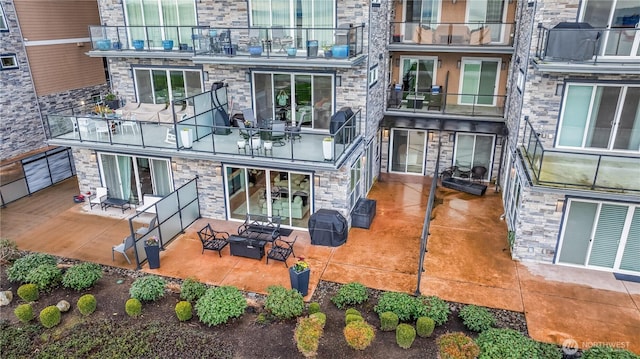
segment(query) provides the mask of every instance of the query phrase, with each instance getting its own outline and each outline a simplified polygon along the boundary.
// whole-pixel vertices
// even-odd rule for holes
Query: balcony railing
[[[530,166],[535,182],[541,185],[556,187],[585,189],[614,192],[640,192],[640,157],[629,155],[603,154],[591,154],[572,151],[550,150],[544,148],[538,135],[531,124],[527,119],[524,136],[523,145],[524,154]]]
[[[141,51],[168,52],[177,51],[189,53],[193,56],[218,56],[317,57],[343,59],[355,57],[363,54],[363,34],[364,25],[353,26],[348,27],[334,28],[321,28],[301,27],[297,28],[267,27],[236,28],[203,26],[190,27],[178,26],[90,26],[92,50],[111,51]]]
[[[485,95],[458,93],[438,93],[389,90],[388,93],[387,111],[393,111],[417,113],[438,113],[452,115],[457,115],[479,117],[495,117],[500,118],[504,116],[504,112],[506,96],[502,95]]]
[[[640,29],[634,27],[605,29],[601,28],[593,28],[583,23],[574,24],[583,24],[581,28],[547,28],[542,26],[538,26],[538,40],[535,54],[537,59],[543,62],[564,62],[594,64],[605,61],[609,63],[624,63],[630,60],[640,60],[640,51],[637,40],[640,35]]]
[[[392,22],[390,26],[390,31],[389,38],[391,43],[404,43],[424,45],[453,46],[513,46],[514,23],[430,23],[408,22]]]

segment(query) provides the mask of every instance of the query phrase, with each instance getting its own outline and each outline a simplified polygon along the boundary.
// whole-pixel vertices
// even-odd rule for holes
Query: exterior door
[[[470,134],[466,133],[457,133],[454,155],[454,164],[463,172],[471,171],[472,167],[480,166],[486,169],[484,176],[482,180],[490,180],[495,135]]]
[[[496,92],[498,77],[498,70],[500,66],[500,60],[489,60],[463,59],[462,72],[462,78],[460,86],[460,91],[459,104],[475,105],[496,106]]]
[[[423,25],[435,28],[438,26],[440,15],[441,0],[405,0],[403,9],[404,13],[405,25],[402,30],[404,31],[404,40],[414,40],[413,37],[414,31],[417,26]]]
[[[505,0],[474,0],[467,2],[467,22],[472,30],[487,26],[490,28],[491,42],[498,43],[502,41],[504,31],[503,26],[506,7],[507,5]]]
[[[102,177],[102,181],[108,189],[110,197],[128,200],[132,203],[138,203],[142,198],[143,194],[166,195],[173,191],[173,184],[168,160],[102,153],[99,157]]]
[[[637,12],[638,6],[637,0],[586,0],[586,4],[583,8],[582,21],[588,23],[594,27],[608,29],[604,33],[602,39],[599,56],[610,57],[635,57],[640,56],[640,33],[637,29],[640,22],[640,17]]]
[[[405,173],[424,174],[424,168],[426,148],[426,139],[427,141],[426,131],[397,129],[393,129],[391,139],[391,144],[392,152],[390,156],[391,162],[391,172]]]

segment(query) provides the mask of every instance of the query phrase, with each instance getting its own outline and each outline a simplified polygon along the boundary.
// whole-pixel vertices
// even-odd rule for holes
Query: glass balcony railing
[[[259,56],[274,57],[323,57],[333,59],[347,59],[363,54],[364,25],[352,26],[347,27],[333,28],[317,28],[303,27],[295,28],[269,27],[235,28],[203,26],[192,27],[176,26],[90,26],[92,49],[103,51],[142,51],[169,52],[174,51],[191,52],[193,56],[236,56],[255,57]]]
[[[523,146],[524,154],[531,168],[534,181],[538,184],[546,186],[585,189],[615,192],[640,192],[640,155],[595,154],[556,150],[549,150],[544,148],[540,139],[528,119],[525,128]]]
[[[389,38],[391,43],[403,43],[424,45],[455,46],[513,46],[514,23],[431,23],[409,22],[392,22],[390,25],[390,31]]]
[[[388,94],[387,111],[393,111],[419,113],[433,113],[435,112],[443,114],[484,117],[503,117],[504,115],[506,96],[502,95],[484,95],[457,93],[438,93],[388,90]]]

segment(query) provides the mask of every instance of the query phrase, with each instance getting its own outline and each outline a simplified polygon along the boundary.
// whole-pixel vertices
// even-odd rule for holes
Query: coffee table
[[[265,253],[265,247],[268,242],[263,240],[255,239],[242,236],[234,235],[230,235],[228,239],[231,255],[239,256],[261,260]]]
[[[117,207],[121,208],[123,214],[126,208],[130,210],[131,206],[128,200],[113,198],[108,198],[101,202],[101,206],[103,210],[104,210],[109,207]]]

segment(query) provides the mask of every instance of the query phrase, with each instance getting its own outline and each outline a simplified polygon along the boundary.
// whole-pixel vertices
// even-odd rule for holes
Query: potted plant
[[[163,49],[166,51],[170,51],[172,50],[174,45],[174,41],[172,40],[164,40],[162,41]]]
[[[286,49],[288,57],[295,57],[297,53],[297,49],[296,47],[292,45],[292,46]]]
[[[308,289],[310,277],[310,270],[309,265],[305,260],[304,262],[304,257],[299,257],[296,263],[291,267],[289,269],[291,288],[297,290],[302,296],[306,296],[308,293]]]
[[[117,95],[112,92],[108,92],[104,97],[104,99],[105,105],[109,107],[110,109],[115,110],[119,108],[120,103],[118,99]]]
[[[333,147],[334,142],[332,137],[325,137],[323,140],[323,155],[325,160],[333,160]]]
[[[324,56],[325,58],[329,58],[333,57],[332,48],[333,48],[333,44],[325,44],[323,47]]]
[[[143,50],[144,46],[144,40],[143,40],[137,39],[139,40],[133,40],[132,42],[134,49],[140,51],[138,50]]]
[[[154,236],[149,236],[144,242],[144,247],[150,269],[156,269],[160,267],[160,262],[159,255],[160,249],[158,237]]]
[[[249,40],[248,51],[249,52],[251,56],[260,56],[263,50],[262,46],[260,42],[257,38],[254,37]]]

